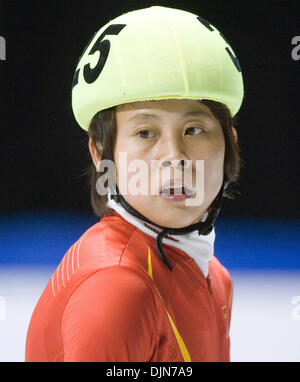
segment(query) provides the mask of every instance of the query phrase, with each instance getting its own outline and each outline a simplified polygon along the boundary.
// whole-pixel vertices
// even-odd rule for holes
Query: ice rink
[[[284,272],[277,273],[255,272],[244,272],[232,272],[235,293],[233,303],[231,330],[231,361],[300,361],[300,273]],[[51,267],[31,268],[3,267],[0,273],[1,306],[0,333],[0,361],[23,361],[26,331],[32,311],[39,297],[53,270]],[[297,300],[294,296],[299,296],[298,304],[292,299]]]

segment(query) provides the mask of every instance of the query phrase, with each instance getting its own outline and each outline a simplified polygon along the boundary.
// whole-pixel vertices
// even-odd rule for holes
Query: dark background
[[[7,301],[7,321],[0,321],[0,359],[6,361],[23,361],[26,330],[34,307],[49,279],[66,252],[97,219],[92,213],[86,179],[82,174],[89,163],[86,134],[76,123],[71,109],[71,86],[73,74],[80,54],[93,33],[110,20],[128,11],[153,5],[163,5],[187,10],[204,17],[219,29],[229,41],[241,64],[245,86],[245,99],[238,116],[238,132],[245,166],[241,174],[239,189],[242,195],[235,200],[225,200],[223,211],[216,223],[215,255],[229,272],[233,280],[233,310],[231,328],[231,358],[235,361],[299,361],[299,321],[292,320],[292,298],[300,295],[300,224],[298,204],[299,178],[298,174],[300,61],[293,61],[291,39],[300,35],[300,1],[224,0],[147,1],[141,0],[60,0],[0,0],[0,35],[6,38],[8,59],[0,64],[0,299]]]
[[[7,60],[0,63],[1,192],[0,207],[2,212],[37,211],[60,209],[91,213],[87,180],[83,173],[89,163],[86,133],[77,125],[72,113],[71,102],[71,82],[78,59],[84,47],[93,33],[110,20],[125,12],[154,5],[162,5],[187,10],[204,17],[219,29],[229,41],[241,64],[245,87],[245,98],[237,119],[241,153],[245,166],[242,170],[238,189],[241,194],[236,200],[224,200],[223,215],[231,217],[298,218],[299,175],[298,170],[299,120],[300,60],[294,61],[291,56],[293,36],[300,35],[300,2],[292,1],[194,1],[99,1],[83,0],[45,1],[23,1],[6,0],[0,2],[0,35],[6,38]]]

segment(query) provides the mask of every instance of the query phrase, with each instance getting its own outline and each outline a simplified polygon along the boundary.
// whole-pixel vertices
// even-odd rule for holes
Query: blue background
[[[297,219],[269,218],[250,219],[242,218],[226,218],[221,215],[215,225],[216,234],[215,249],[215,254],[228,269],[246,269],[291,270],[300,269],[299,245],[300,241],[300,223]],[[22,212],[3,215],[0,224],[1,237],[0,242],[0,264],[45,264],[53,265],[57,264],[72,244],[92,225],[100,220],[92,214],[85,214],[58,210],[56,211]]]

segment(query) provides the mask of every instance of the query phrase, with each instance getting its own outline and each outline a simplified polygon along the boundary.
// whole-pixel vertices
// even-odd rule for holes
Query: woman
[[[138,361],[142,362],[193,361],[230,361],[229,331],[232,299],[232,282],[228,272],[215,257],[213,249],[215,236],[214,223],[219,213],[223,196],[232,197],[229,186],[238,180],[240,161],[234,117],[241,105],[243,97],[243,82],[239,63],[224,36],[203,18],[185,11],[157,6],[130,12],[111,21],[95,34],[81,56],[73,79],[72,104],[76,120],[88,134],[92,163],[89,169],[92,208],[101,220],[85,232],[68,250],[49,282],[34,311],[27,335],[26,361]]]

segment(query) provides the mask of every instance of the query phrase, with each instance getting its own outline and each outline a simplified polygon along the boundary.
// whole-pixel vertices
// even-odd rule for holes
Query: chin
[[[158,216],[162,214],[157,213],[157,215],[153,217],[153,210],[152,212],[152,216],[148,217],[149,220],[158,225],[170,228],[182,228],[190,225],[197,221],[197,220],[200,221],[200,218],[198,218],[192,219],[190,215],[187,216],[188,212],[182,213],[175,213],[173,212],[169,214],[165,213],[163,217]],[[146,216],[145,213],[144,216]]]

